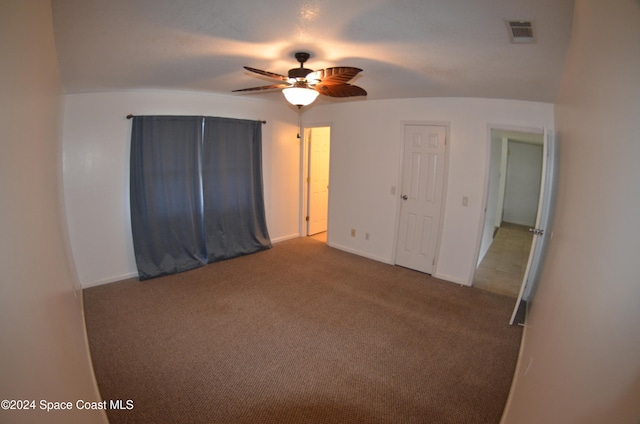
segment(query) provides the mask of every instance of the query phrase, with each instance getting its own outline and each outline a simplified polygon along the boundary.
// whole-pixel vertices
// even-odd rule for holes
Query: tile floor
[[[528,259],[533,235],[528,231],[529,227],[510,223],[504,223],[498,231],[490,248],[477,270],[473,285],[486,290],[517,298]]]

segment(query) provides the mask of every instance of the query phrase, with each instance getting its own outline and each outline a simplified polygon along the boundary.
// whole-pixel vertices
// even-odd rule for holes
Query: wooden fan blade
[[[315,71],[307,76],[307,80],[311,82],[314,80],[319,80],[322,85],[329,85],[342,84],[346,83],[357,75],[362,69],[351,67],[334,67]]]
[[[313,88],[321,94],[332,97],[345,97],[366,96],[367,92],[360,87],[348,84],[333,84],[325,85],[323,81],[323,83],[317,85]]]
[[[291,87],[291,84],[287,83],[280,83],[282,84],[277,84],[265,86],[256,87],[241,89],[234,90],[231,92],[237,92],[256,91],[260,91],[274,89],[281,89],[289,87]]]
[[[284,81],[288,81],[290,77],[271,72],[258,69],[245,66],[244,69],[267,77],[276,79]]]

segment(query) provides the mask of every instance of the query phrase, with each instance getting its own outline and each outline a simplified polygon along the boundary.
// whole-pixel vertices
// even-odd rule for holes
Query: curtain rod
[[[135,116],[132,114],[130,114],[126,116],[127,119],[131,119]],[[264,124],[265,124],[268,122],[264,120],[260,121]]]

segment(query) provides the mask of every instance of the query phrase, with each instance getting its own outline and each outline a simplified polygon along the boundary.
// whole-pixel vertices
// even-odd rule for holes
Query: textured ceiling
[[[231,90],[268,84],[274,81],[243,70],[244,65],[281,74],[298,65],[293,55],[297,51],[306,51],[312,54],[305,67],[315,69],[337,66],[352,66],[364,69],[352,82],[368,91],[367,99],[434,97],[479,97],[554,102],[569,40],[574,0],[205,0],[52,0],[54,29],[64,87],[67,93],[144,89],[168,89],[193,90],[240,96],[263,96],[280,99],[281,94],[232,94]],[[532,20],[535,26],[536,42],[531,44],[512,44],[504,20]],[[323,102],[339,101],[321,96]]]

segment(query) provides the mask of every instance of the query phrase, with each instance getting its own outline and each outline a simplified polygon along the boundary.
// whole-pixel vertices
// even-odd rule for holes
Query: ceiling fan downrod
[[[310,69],[304,68],[304,64],[309,58],[311,54],[304,52],[299,52],[295,53],[296,60],[300,63],[300,67],[289,70],[288,75],[289,78],[297,79],[301,79],[306,77],[310,73],[314,71]]]

